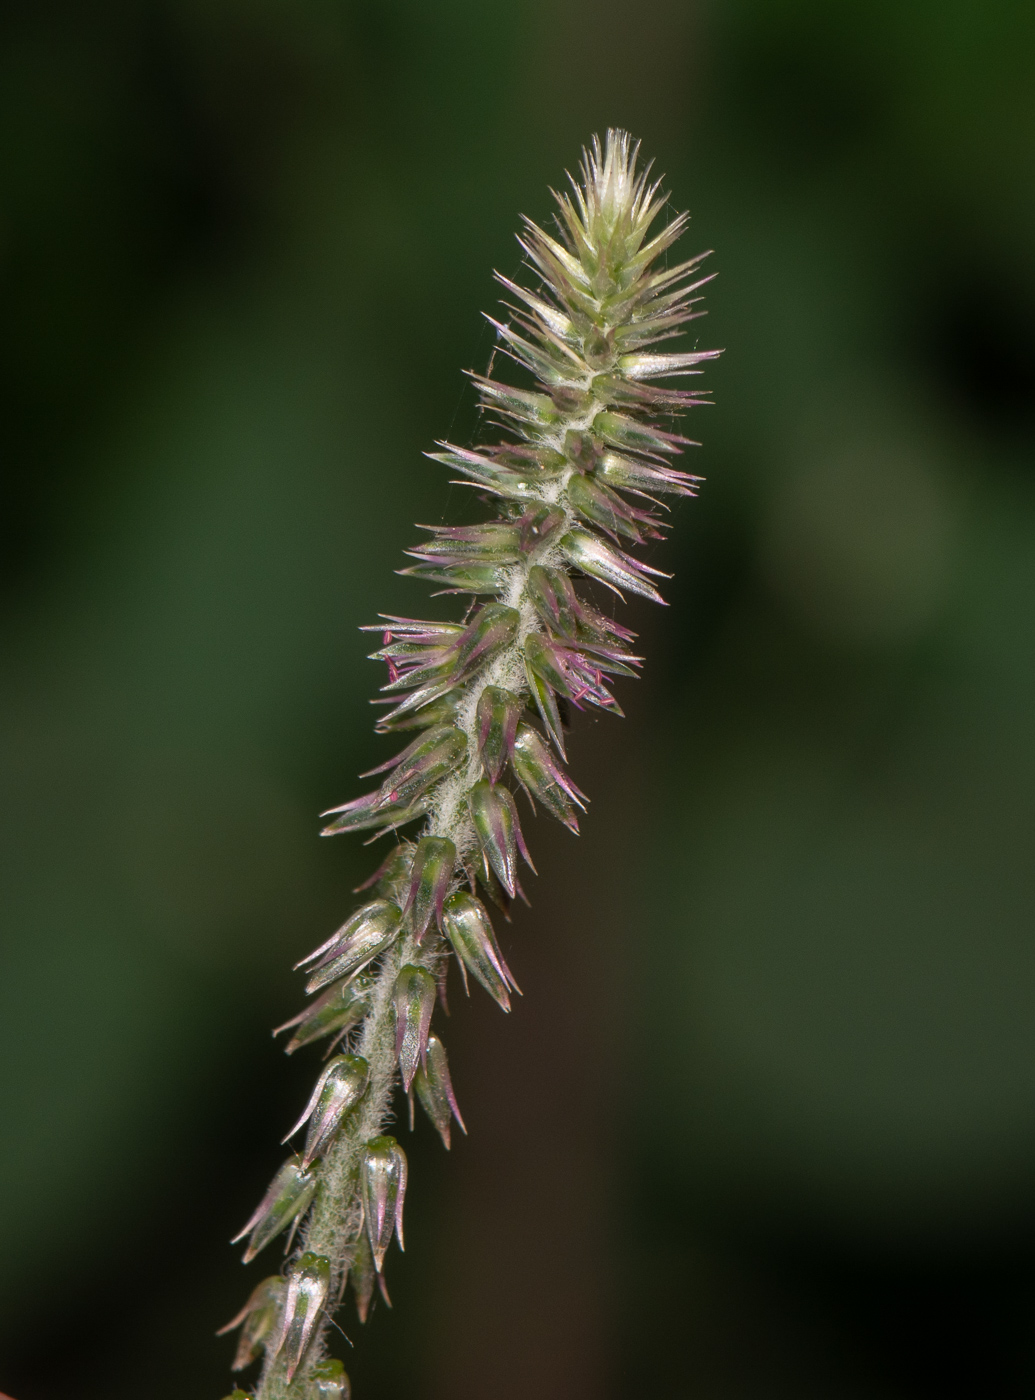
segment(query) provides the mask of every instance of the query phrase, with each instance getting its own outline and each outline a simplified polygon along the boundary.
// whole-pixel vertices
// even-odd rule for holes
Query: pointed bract
[[[401,968],[395,983],[393,998],[396,1024],[395,1051],[405,1089],[408,1093],[419,1064],[423,1061],[426,1053],[431,1019],[437,993],[435,978],[424,967],[406,965]]]
[[[416,737],[404,750],[372,769],[366,771],[358,776],[365,779],[398,769],[405,772],[414,758],[418,758],[451,732],[458,732],[455,725],[438,725],[432,727],[425,733]]]
[[[404,825],[427,812],[427,804],[422,798],[410,804],[384,804],[379,801],[379,794],[375,792],[363,796],[323,814],[325,816],[337,813],[335,820],[321,831],[321,836],[330,836],[343,833],[378,828],[382,831],[392,830]]]
[[[368,1318],[378,1272],[374,1262],[365,1226],[353,1247],[353,1255],[349,1273],[349,1278],[353,1291],[358,1316],[361,1323],[365,1324]]]
[[[535,565],[529,572],[527,587],[529,595],[539,616],[553,635],[574,640],[582,613],[582,607],[569,578],[563,570]]]
[[[497,686],[486,686],[480,694],[476,710],[476,736],[479,756],[490,782],[497,782],[510,756],[519,718],[525,702],[512,692]]]
[[[366,1143],[360,1162],[360,1182],[367,1236],[377,1272],[381,1273],[384,1257],[393,1234],[397,1235],[399,1246],[403,1249],[402,1213],[407,1180],[407,1159],[394,1137],[381,1136]]]
[[[216,1333],[221,1336],[240,1327],[241,1333],[231,1371],[241,1371],[259,1357],[279,1328],[281,1311],[285,1290],[284,1280],[277,1275],[262,1280],[253,1291],[241,1312]]]
[[[459,675],[465,678],[478,666],[482,665],[496,655],[503,648],[511,644],[516,636],[520,621],[520,614],[513,608],[500,604],[489,604],[481,607],[454,646],[456,665]]]
[[[364,968],[394,942],[401,928],[403,911],[391,901],[377,900],[363,907],[325,944],[304,960],[299,966],[316,960],[316,968],[305,985],[310,994],[339,979],[350,977]]]
[[[467,739],[462,731],[452,726],[442,726],[433,729],[416,741],[392,763],[396,765],[378,793],[375,809],[407,807],[416,801],[429,789],[454,770],[463,761],[468,749]]]
[[[455,724],[460,692],[441,686],[432,698],[424,700],[415,705],[406,704],[395,707],[390,714],[380,718],[375,725],[375,732],[382,734],[406,731],[417,728],[425,728],[444,723]],[[379,700],[372,703],[384,703]]]
[[[517,857],[519,851],[530,866],[531,862],[523,837],[516,809],[510,792],[503,786],[494,787],[487,781],[482,781],[472,788],[468,798],[469,807],[484,857],[512,900],[517,890]]]
[[[381,928],[382,923],[394,920],[396,912],[401,916],[401,910],[390,901],[378,899],[366,904],[354,912],[342,927],[337,930],[319,947],[295,964],[296,971],[311,964],[317,967],[321,967],[335,960],[348,948],[358,935],[362,936],[370,925]]]
[[[453,1091],[445,1047],[434,1034],[428,1039],[425,1063],[417,1068],[413,1086],[422,1105],[441,1137],[446,1149],[450,1149],[450,1129],[451,1117],[455,1117],[462,1130],[466,1131]]]
[[[305,1170],[297,1159],[291,1158],[283,1165],[254,1213],[230,1243],[236,1243],[248,1234],[249,1240],[242,1262],[248,1263],[273,1239],[296,1220],[310,1205],[316,1192],[318,1183],[315,1173]]]
[[[443,592],[479,595],[493,594],[499,591],[505,579],[505,571],[501,566],[475,563],[455,564],[423,563],[398,571],[402,575],[444,585]],[[405,713],[405,707],[401,705],[396,713]]]
[[[402,840],[389,854],[375,872],[353,892],[358,893],[374,886],[379,894],[385,898],[401,904],[405,896],[414,848],[412,843]]]
[[[636,672],[629,663],[638,661],[619,648],[586,643],[571,646],[535,635],[527,637],[525,646],[526,664],[542,685],[548,688],[550,692],[568,699],[579,708],[586,702],[621,713],[616,701],[602,681],[605,673],[635,676]]]
[[[369,991],[370,982],[361,978],[338,982],[296,1016],[276,1029],[274,1035],[295,1027],[295,1034],[285,1048],[285,1053],[290,1054],[302,1047],[330,1035],[339,1038],[365,1018],[370,1009]]]
[[[512,763],[515,774],[531,798],[540,800],[548,811],[578,835],[578,823],[574,806],[584,808],[586,799],[555,760],[544,742],[532,726],[521,724],[516,735]]]
[[[434,534],[437,538],[405,551],[412,557],[437,563],[484,563],[500,566],[517,562],[521,554],[521,532],[513,525],[490,523],[472,527],[455,527],[421,526]]]
[[[511,898],[515,897],[517,874],[517,849],[511,812],[503,797],[503,790],[494,789],[489,782],[483,781],[473,787],[468,797],[469,808],[482,851],[492,869]]]
[[[317,1082],[306,1108],[298,1121],[285,1138],[286,1143],[307,1121],[309,1125],[302,1161],[304,1168],[323,1155],[339,1129],[345,1117],[360,1102],[369,1081],[369,1065],[364,1058],[353,1055],[340,1055],[331,1060]]]
[[[537,708],[555,746],[561,756],[565,758],[562,723],[556,694],[551,686],[533,667],[526,656],[525,661],[526,679]]]
[[[327,1299],[330,1286],[330,1261],[324,1256],[305,1251],[288,1272],[281,1325],[274,1353],[283,1357],[288,1381],[291,1381],[311,1340]]]
[[[617,591],[625,590],[636,593],[658,603],[665,603],[663,598],[644,575],[648,573],[658,574],[657,570],[650,569],[583,528],[575,527],[561,539],[561,548],[572,565],[601,580]]]
[[[417,845],[411,865],[409,889],[404,910],[409,926],[418,942],[422,939],[432,919],[440,926],[443,901],[453,879],[457,858],[456,848],[452,841],[439,837],[425,837]]]
[[[632,506],[606,485],[596,480],[576,474],[569,483],[569,500],[576,514],[589,524],[598,526],[614,538],[623,535],[640,544],[646,538],[661,538],[661,533],[651,512]]]
[[[487,912],[479,901],[464,892],[457,892],[446,901],[443,913],[444,930],[463,967],[473,975],[506,1012],[510,1010],[509,989],[518,990],[517,985],[505,963],[498,947]]]
[[[526,638],[524,650],[526,661],[534,673],[538,676],[556,693],[571,699],[569,682],[558,645],[551,642],[541,634],[531,634]]]

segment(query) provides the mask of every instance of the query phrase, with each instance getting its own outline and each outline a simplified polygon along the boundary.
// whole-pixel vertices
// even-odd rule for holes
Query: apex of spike
[[[583,177],[583,192],[588,215],[602,220],[611,228],[624,217],[633,219],[642,207],[650,165],[637,178],[636,169],[641,143],[633,140],[628,132],[617,128],[608,128],[603,146],[596,134],[584,149],[580,167]]]

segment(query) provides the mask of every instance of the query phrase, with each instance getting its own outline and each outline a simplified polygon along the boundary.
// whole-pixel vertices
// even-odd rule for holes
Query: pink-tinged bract
[[[419,1064],[425,1059],[431,1020],[437,993],[436,980],[429,971],[420,966],[406,965],[401,968],[396,980],[393,997],[396,1023],[395,1050],[404,1088],[408,1093]]]
[[[500,778],[511,755],[517,727],[525,701],[511,691],[490,684],[484,688],[478,700],[476,711],[476,732],[478,753],[490,783],[495,784]]]
[[[231,1367],[232,1372],[242,1370],[259,1357],[278,1330],[285,1291],[285,1281],[279,1276],[271,1276],[259,1283],[253,1291],[243,1309],[228,1323],[216,1333],[221,1336],[236,1329],[241,1328],[237,1351]]]
[[[377,900],[363,908],[329,942],[305,959],[303,964],[318,958],[315,970],[310,976],[305,989],[311,994],[337,980],[354,976],[395,942],[402,924],[403,911],[393,901]]]
[[[437,926],[441,924],[443,901],[453,877],[457,859],[456,847],[450,839],[438,837],[425,837],[417,844],[410,869],[409,887],[404,912],[414,936],[420,942],[433,919]]]
[[[417,1068],[413,1086],[422,1105],[442,1139],[447,1151],[451,1146],[450,1128],[451,1118],[455,1117],[462,1130],[467,1133],[457,1104],[451,1080],[445,1047],[437,1036],[431,1035],[428,1040],[425,1062]]]
[[[250,1238],[243,1257],[243,1263],[248,1263],[271,1241],[298,1218],[310,1205],[316,1193],[318,1182],[315,1173],[305,1170],[297,1159],[291,1158],[283,1165],[254,1213],[230,1243],[236,1243],[246,1235]]]
[[[283,1355],[288,1382],[291,1381],[303,1358],[327,1299],[330,1286],[330,1261],[325,1257],[306,1251],[289,1270],[278,1343],[273,1353]]]
[[[380,1136],[366,1144],[360,1163],[360,1182],[367,1235],[377,1272],[381,1272],[386,1251],[394,1233],[402,1250],[403,1246],[402,1214],[407,1180],[407,1159],[394,1137]]]
[[[370,1010],[369,982],[358,978],[352,980],[346,979],[332,986],[300,1013],[274,1031],[275,1035],[296,1027],[294,1035],[284,1049],[290,1055],[300,1048],[330,1035],[339,1039],[366,1017]]]
[[[578,824],[575,807],[584,808],[587,800],[556,761],[545,743],[531,725],[521,724],[515,739],[513,762],[516,775],[532,799],[538,799],[550,813],[578,835]]]
[[[369,1080],[369,1063],[361,1057],[348,1054],[337,1056],[331,1060],[319,1078],[303,1114],[284,1140],[288,1141],[305,1123],[309,1124],[302,1160],[303,1167],[307,1168],[317,1159],[323,1155],[341,1126],[346,1115],[356,1107],[366,1090]]]
[[[470,972],[493,997],[505,1012],[510,1010],[509,989],[519,990],[499,950],[487,912],[478,900],[464,892],[457,892],[446,901],[443,916],[444,930],[465,972]]]

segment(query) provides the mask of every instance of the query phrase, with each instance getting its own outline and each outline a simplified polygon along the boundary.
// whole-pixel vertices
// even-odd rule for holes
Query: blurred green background
[[[394,1303],[339,1345],[361,1400],[538,1400],[1011,1397],[1035,1391],[1035,7],[1006,0],[890,0],[514,1],[315,0],[10,0],[0,15],[0,382],[4,480],[2,577],[3,955],[0,989],[0,1388],[21,1400],[212,1400],[228,1391],[229,1344],[212,1336],[260,1275],[225,1244],[262,1192],[316,1067],[286,1060],[267,1032],[301,1004],[291,963],[339,922],[371,860],[357,842],[318,842],[316,813],[359,792],[355,773],[384,758],[366,701],[381,679],[356,628],[380,611],[421,612],[421,589],[393,574],[415,521],[457,519],[465,496],[420,454],[437,437],[471,442],[479,429],[460,367],[483,368],[491,351],[492,267],[515,273],[517,214],[550,218],[549,194],[593,131],[629,126],[694,217],[687,250],[718,249],[701,343],[728,347],[710,378],[718,405],[694,419],[707,486],[652,562],[675,571],[669,610],[628,609],[650,659],[646,679],[620,692],[628,720],[580,718],[572,742],[574,774],[594,799],[579,842],[538,822],[529,833],[542,876],[503,941],[525,995],[507,1020],[482,996],[455,1006],[446,1032],[469,1136],[447,1158],[424,1124],[409,1138],[408,1255],[389,1258]]]

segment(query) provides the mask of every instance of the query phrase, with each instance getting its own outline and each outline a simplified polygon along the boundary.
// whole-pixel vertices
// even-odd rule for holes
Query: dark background
[[[572,743],[575,778],[594,798],[579,842],[541,820],[528,831],[542,876],[502,939],[524,994],[510,1018],[456,988],[446,1036],[469,1133],[447,1157],[425,1124],[409,1138],[408,1252],[387,1265],[396,1306],[339,1344],[360,1400],[606,1400],[643,1395],[701,1400],[884,1400],[1035,1395],[1035,6],[1003,0],[714,0],[710,3],[267,0],[8,0],[0,14],[0,416],[3,440],[2,557],[3,973],[0,985],[0,1388],[23,1400],[212,1400],[229,1390],[230,1342],[212,1335],[277,1257],[244,1271],[227,1242],[262,1192],[318,1062],[286,1060],[267,1032],[301,1003],[291,964],[339,922],[371,860],[358,841],[318,842],[316,813],[360,791],[354,774],[385,757],[366,700],[381,679],[356,628],[380,611],[424,611],[419,586],[393,575],[416,520],[460,519],[465,495],[420,455],[439,436],[470,442],[478,427],[461,370],[488,362],[494,267],[515,273],[517,214],[549,218],[549,196],[593,130],[628,125],[694,217],[686,250],[718,249],[701,344],[726,346],[692,465],[709,479],[652,562],[675,571],[670,610],[628,609],[650,659],[646,679],[621,690],[627,720],[580,718]]]

